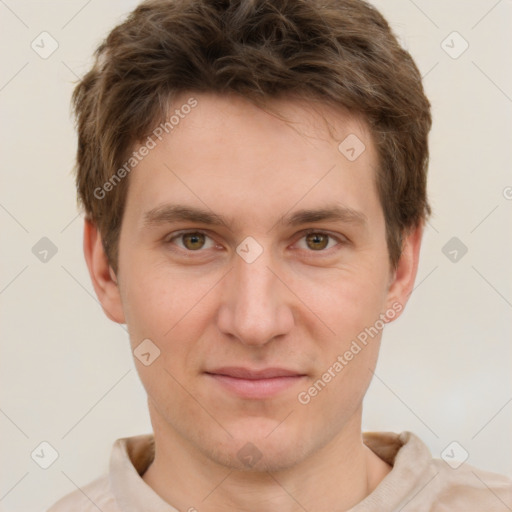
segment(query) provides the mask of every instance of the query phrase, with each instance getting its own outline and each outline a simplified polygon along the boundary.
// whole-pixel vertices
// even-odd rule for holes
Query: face
[[[180,105],[193,96],[198,102],[170,133],[163,136],[131,173],[119,245],[118,274],[119,314],[113,318],[128,324],[132,348],[146,364],[135,358],[139,374],[147,392],[155,434],[167,432],[208,459],[233,468],[247,468],[248,457],[272,471],[293,466],[351,429],[360,431],[361,403],[375,367],[383,324],[399,315],[405,300],[412,270],[392,271],[387,253],[385,223],[375,184],[377,153],[364,122],[344,112],[290,100],[273,103],[293,126],[239,98],[198,94],[182,96]]]

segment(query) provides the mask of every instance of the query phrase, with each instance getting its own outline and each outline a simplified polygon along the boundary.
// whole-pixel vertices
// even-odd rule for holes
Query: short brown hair
[[[412,58],[399,44],[386,21],[376,9],[362,0],[149,0],[138,6],[125,21],[114,29],[96,51],[94,65],[76,87],[73,97],[78,129],[77,178],[78,195],[88,217],[98,226],[110,264],[116,269],[118,260],[118,242],[129,179],[122,180],[103,197],[98,198],[97,190],[105,184],[128,157],[134,146],[151,132],[152,127],[166,118],[173,98],[183,92],[237,93],[259,106],[267,99],[298,95],[342,107],[362,116],[369,125],[379,156],[379,164],[376,175],[377,187],[385,218],[387,242],[391,264],[396,267],[401,252],[404,233],[426,220],[430,212],[426,191],[426,178],[428,162],[428,135],[431,125],[430,104],[424,93],[420,74]]]

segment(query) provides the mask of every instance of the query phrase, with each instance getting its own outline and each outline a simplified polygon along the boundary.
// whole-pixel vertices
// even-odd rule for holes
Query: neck
[[[206,456],[171,428],[156,414],[152,414],[152,421],[155,434],[155,459],[143,476],[144,481],[167,502],[177,509],[185,511],[216,512],[231,510],[254,512],[265,510],[279,510],[283,512],[295,512],[307,510],[311,512],[329,510],[342,511],[351,508],[369,495],[392,468],[363,444],[361,436],[361,410],[358,415],[332,440],[313,454],[292,467],[284,470],[273,472],[240,471],[218,464]]]

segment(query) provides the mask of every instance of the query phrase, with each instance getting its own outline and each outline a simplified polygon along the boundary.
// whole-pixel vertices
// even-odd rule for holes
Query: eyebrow
[[[214,226],[221,226],[230,230],[234,223],[232,219],[227,218],[206,209],[176,204],[166,204],[147,211],[143,216],[144,227],[148,227],[180,221],[194,222]],[[368,220],[365,214],[361,212],[345,206],[334,204],[317,209],[303,209],[296,211],[289,215],[285,214],[280,217],[274,225],[293,227],[304,224],[331,221],[335,221],[362,226],[366,225]]]

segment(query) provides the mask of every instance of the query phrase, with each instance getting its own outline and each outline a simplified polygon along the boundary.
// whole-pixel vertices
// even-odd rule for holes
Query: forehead
[[[240,221],[272,216],[275,221],[296,205],[301,208],[316,207],[324,203],[337,203],[349,209],[371,215],[378,203],[375,186],[376,152],[368,127],[360,117],[324,104],[292,99],[271,101],[264,110],[237,96],[222,96],[211,94],[183,94],[174,101],[169,114],[172,125],[157,138],[152,136],[156,144],[131,173],[126,208],[142,219],[148,212],[171,202],[210,209],[218,215],[236,216]],[[192,109],[182,107],[196,103]]]
[[[368,125],[361,114],[351,112],[342,106],[336,107],[313,98],[309,99],[295,95],[284,96],[279,99],[271,98],[265,100],[264,106],[258,106],[237,94],[224,94],[204,93],[200,94],[182,93],[174,101],[169,114],[178,113],[194,98],[196,105],[193,109],[186,109],[188,114],[180,116],[180,121],[173,131],[175,139],[180,138],[179,133],[183,136],[190,136],[192,131],[195,137],[204,142],[224,142],[232,146],[239,145],[244,149],[248,149],[241,144],[252,141],[265,140],[265,146],[262,150],[273,148],[273,140],[279,143],[286,139],[292,143],[292,136],[302,145],[321,147],[321,143],[330,143],[343,140],[348,134],[356,135],[369,146],[374,145]],[[229,138],[233,129],[244,128],[234,140]],[[217,128],[213,133],[210,128]]]

